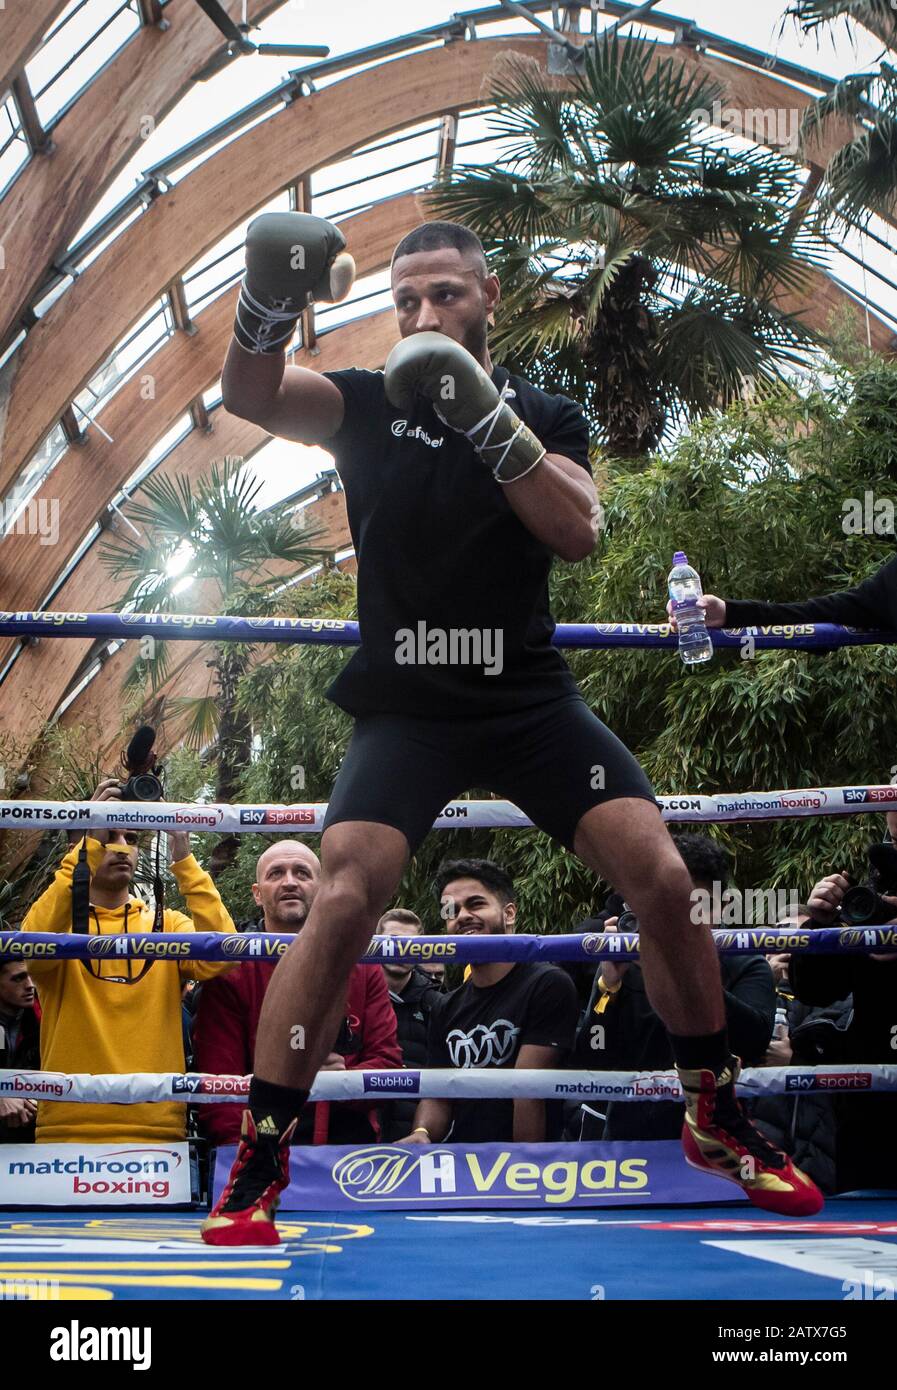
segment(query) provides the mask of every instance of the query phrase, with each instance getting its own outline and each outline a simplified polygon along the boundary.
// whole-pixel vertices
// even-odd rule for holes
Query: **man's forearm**
[[[285,351],[255,354],[245,351],[232,336],[221,377],[223,405],[228,412],[242,418],[251,420],[261,413],[268,413],[276,400],[283,380],[286,361]]]
[[[446,1137],[451,1121],[451,1103],[446,1101],[427,1099],[420,1101],[415,1114],[413,1129],[423,1128],[427,1131],[432,1142],[439,1142]]]
[[[544,1142],[546,1135],[546,1127],[545,1104],[544,1100],[518,1099],[513,1102],[513,1142],[518,1143],[527,1143]]]
[[[575,561],[585,558],[593,550],[597,534],[596,520],[597,495],[589,475],[578,466],[557,456],[547,455],[539,465],[520,479],[503,487],[504,493],[512,509],[527,529],[562,559]]]

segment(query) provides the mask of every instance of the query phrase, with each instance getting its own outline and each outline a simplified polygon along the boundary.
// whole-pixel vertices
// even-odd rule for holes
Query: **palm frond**
[[[493,336],[495,352],[499,360],[508,352],[518,357],[537,358],[547,351],[569,349],[576,342],[577,332],[575,318],[571,311],[571,296],[563,291],[555,281],[554,285],[544,285],[540,297],[530,293],[520,293],[506,301],[504,317],[497,321]]]
[[[164,686],[171,677],[172,658],[170,644],[152,637],[151,655],[138,655],[130,665],[122,681],[122,689],[127,692],[142,693],[148,687],[155,696]]]
[[[575,149],[575,127],[569,95],[546,84],[544,70],[532,59],[518,54],[504,55],[497,64],[490,86],[490,98],[498,109],[489,115],[487,123],[490,130],[507,141],[506,157],[511,168],[524,167],[527,176],[539,180],[558,170],[568,173],[589,152]]]
[[[890,0],[795,0],[784,16],[792,18],[804,32],[812,32],[841,18],[866,27],[883,39],[890,35],[897,39],[897,14]]]
[[[862,228],[874,214],[892,218],[897,208],[897,119],[881,117],[872,129],[865,131],[861,137],[838,150],[828,165],[819,200],[820,212],[823,217],[833,216],[848,226]]]
[[[439,217],[460,221],[486,239],[499,237],[527,243],[564,235],[566,230],[559,218],[554,199],[558,185],[536,182],[507,170],[500,165],[488,165],[451,172],[445,182],[436,184],[426,197],[427,206]]]
[[[687,415],[710,412],[742,397],[746,382],[751,382],[755,390],[782,384],[784,363],[808,365],[818,342],[798,319],[724,293],[718,286],[698,286],[677,309],[660,318],[657,350],[659,369],[670,380]],[[777,351],[774,358],[769,352],[773,343]]]
[[[220,716],[219,700],[216,696],[209,695],[198,697],[172,697],[166,703],[166,714],[171,717],[179,717],[185,714],[189,714],[189,720],[184,732],[183,741],[188,748],[200,751],[211,743],[217,734]]]
[[[869,104],[875,85],[881,80],[878,71],[865,73],[851,74],[839,81],[831,91],[810,102],[805,110],[800,127],[800,149],[805,152],[811,141],[818,138],[825,124],[832,120],[855,118],[869,114]]]
[[[129,518],[138,526],[154,527],[167,533],[174,543],[189,540],[196,530],[199,512],[198,500],[191,490],[190,478],[179,474],[172,477],[151,475],[142,485],[141,492],[146,500],[134,499],[129,503]]]
[[[599,132],[609,114],[628,108],[643,112],[650,123],[661,112],[677,112],[683,133],[691,126],[695,110],[712,109],[713,103],[723,95],[722,85],[699,74],[689,74],[685,66],[676,59],[662,57],[663,47],[641,35],[622,40],[617,32],[610,38],[605,38],[587,46],[582,71],[576,74],[570,85],[570,91],[586,115],[584,119]],[[656,126],[659,134],[663,122]]]

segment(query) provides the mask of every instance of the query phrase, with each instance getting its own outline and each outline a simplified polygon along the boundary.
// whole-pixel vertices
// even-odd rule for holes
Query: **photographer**
[[[819,1008],[803,1004],[792,995],[789,978],[790,953],[767,956],[777,987],[777,1027],[761,1065],[768,1067],[825,1067],[842,1063],[842,1039],[854,1015],[850,996]],[[835,1116],[830,1098],[820,1091],[763,1095],[750,1102],[750,1113],[757,1127],[778,1147],[786,1151],[826,1194],[837,1191]],[[777,930],[793,931],[809,925],[810,906],[801,904],[796,915],[777,922]]]
[[[826,1006],[852,995],[853,1015],[848,1027],[841,1033],[838,1060],[842,1064],[894,1064],[897,1012],[897,953],[793,955],[788,972],[795,997],[805,1005]],[[835,1096],[837,1190],[844,1191],[860,1188],[894,1187],[896,1167],[887,1134],[893,1131],[897,1117],[897,1097],[891,1094]],[[829,874],[816,883],[809,897],[810,927],[830,927],[842,923],[883,925],[897,920],[897,851],[889,840],[869,851],[873,866],[870,888],[857,890],[846,870]],[[888,816],[889,828],[893,826],[893,816]]]
[[[35,959],[30,967],[39,987],[42,1008],[41,1061],[43,1069],[73,1073],[183,1072],[185,1063],[181,1016],[181,992],[185,979],[207,979],[234,968],[232,964],[191,960],[171,961],[98,955],[79,960]],[[233,933],[236,929],[212,881],[191,854],[187,832],[168,833],[172,872],[187,903],[188,914],[169,909],[157,913],[131,890],[137,859],[138,831],[96,829],[85,836],[90,880],[86,932],[99,935],[143,933],[185,934],[195,931]],[[37,1108],[37,1143],[96,1142],[129,1143],[184,1140],[186,1106],[171,1102],[127,1105],[41,1102]],[[73,880],[83,839],[66,853],[49,886],[28,911],[21,930],[44,933],[73,932]],[[90,798],[94,801],[123,801],[123,789],[117,778],[102,781]]]

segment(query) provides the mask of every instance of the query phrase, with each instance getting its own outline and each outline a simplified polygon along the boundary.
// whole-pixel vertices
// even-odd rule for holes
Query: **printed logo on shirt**
[[[491,1025],[477,1024],[467,1033],[459,1029],[454,1029],[447,1035],[446,1044],[452,1065],[457,1068],[473,1068],[499,1065],[513,1054],[515,1043],[521,1029],[505,1019],[498,1019]]]
[[[391,431],[394,437],[418,440],[431,448],[440,448],[444,442],[444,436],[433,439],[419,426],[412,429],[408,429],[408,421],[403,419],[392,422]]]

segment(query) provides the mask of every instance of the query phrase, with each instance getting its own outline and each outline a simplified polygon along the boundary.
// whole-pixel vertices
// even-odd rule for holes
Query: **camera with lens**
[[[154,748],[156,733],[152,726],[145,725],[138,729],[121,755],[121,763],[124,770],[129,774],[126,781],[120,783],[121,800],[135,802],[151,802],[163,800],[162,767],[155,761]]]
[[[625,909],[619,916],[617,924],[617,931],[621,933],[638,933],[640,929],[638,920],[635,914],[630,909]]]
[[[869,885],[853,884],[844,894],[839,913],[843,922],[853,926],[871,926],[882,925],[897,918],[897,905],[884,896],[897,897],[897,847],[889,843],[881,843],[870,846],[867,855],[872,872]]]

